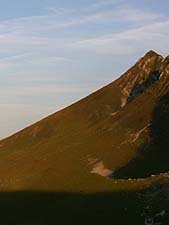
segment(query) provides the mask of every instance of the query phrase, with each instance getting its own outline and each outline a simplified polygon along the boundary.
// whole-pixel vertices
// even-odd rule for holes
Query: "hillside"
[[[169,204],[168,192],[169,188],[168,182],[169,160],[169,57],[164,58],[151,50],[131,68],[117,80],[74,104],[1,141],[0,142],[0,206],[3,224],[30,225],[64,225],[87,224],[142,225],[148,216],[155,217],[160,213],[165,214],[159,219],[166,224],[169,224],[168,208]]]

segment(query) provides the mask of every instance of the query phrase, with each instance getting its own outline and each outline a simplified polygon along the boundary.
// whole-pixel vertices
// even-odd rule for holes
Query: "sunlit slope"
[[[58,190],[77,191],[84,190],[91,191],[112,190],[121,188],[121,184],[115,187],[114,181],[104,177],[116,175],[128,177],[131,173],[130,169],[124,170],[129,163],[139,156],[141,151],[145,144],[151,148],[152,135],[151,128],[154,113],[158,108],[160,99],[165,95],[167,100],[167,94],[169,90],[168,63],[168,58],[164,59],[156,53],[150,51],[119,79],[69,107],[58,112],[48,117],[12,136],[0,142],[0,177],[1,181],[0,185],[1,189],[10,190],[31,190]],[[163,154],[159,153],[158,148],[154,163],[147,162],[143,154],[138,170],[140,177],[150,175],[153,171],[160,172],[166,171],[167,167],[159,167],[160,162],[165,158]],[[126,181],[122,181],[126,184],[125,188],[134,188]],[[146,171],[142,170],[142,165],[147,168],[149,166]],[[159,158],[158,169],[154,166],[158,161]],[[142,181],[142,186],[145,183],[150,181]],[[135,184],[137,189],[140,184]],[[120,172],[123,166],[124,171]],[[164,164],[168,163],[168,158]],[[146,163],[144,166],[144,159]]]

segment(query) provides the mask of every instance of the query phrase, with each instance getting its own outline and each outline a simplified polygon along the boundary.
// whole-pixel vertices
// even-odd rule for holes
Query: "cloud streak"
[[[88,49],[99,52],[104,53],[111,53],[116,55],[121,54],[130,54],[139,51],[139,50],[152,48],[153,49],[157,49],[157,51],[163,51],[165,52],[169,47],[168,36],[169,38],[169,21],[164,21],[166,22],[160,22],[154,23],[140,27],[141,28],[130,29],[126,31],[111,34],[104,36],[96,37],[98,38],[83,39],[71,45],[72,48]]]
[[[24,60],[30,63],[46,62],[46,64],[54,62],[70,62],[75,60],[70,55],[74,56],[74,52],[70,53],[73,48],[68,48],[68,46],[75,46],[80,48],[85,47],[95,50],[100,50],[106,52],[108,47],[103,49],[105,46],[110,44],[109,49],[114,50],[115,53],[122,52],[123,50],[129,52],[132,47],[130,41],[133,39],[131,35],[138,37],[137,33],[144,37],[151,32],[145,31],[141,31],[142,28],[129,29],[119,33],[113,30],[113,34],[107,34],[101,37],[91,32],[88,36],[96,38],[82,39],[79,36],[78,29],[81,28],[86,35],[91,24],[96,27],[99,24],[114,24],[114,26],[122,24],[131,23],[133,28],[140,23],[146,27],[148,22],[153,24],[152,21],[160,20],[163,18],[160,14],[143,11],[129,5],[120,3],[119,2],[110,0],[92,4],[90,8],[96,8],[99,10],[92,12],[82,13],[84,9],[70,18],[70,15],[60,18],[60,14],[57,12],[39,16],[33,16],[1,21],[0,22],[0,67],[5,69],[6,61],[12,62],[16,64],[19,60]],[[72,29],[70,37],[58,35],[58,32],[70,32]],[[67,14],[67,9],[56,9],[63,14]],[[116,3],[115,7],[102,8],[102,6],[114,4]],[[127,41],[127,44],[123,43]],[[143,36],[144,32],[145,36]]]
[[[37,16],[33,16],[14,19],[2,21],[0,21],[0,42],[1,54],[8,55],[18,55],[31,54],[33,51],[35,54],[40,53],[41,57],[44,55],[48,55],[48,52],[55,52],[54,56],[59,59],[61,57],[66,58],[70,58],[66,56],[56,55],[56,52],[62,51],[66,52],[67,45],[71,44],[73,42],[79,41],[80,32],[78,34],[78,28],[82,29],[86,36],[97,36],[93,33],[87,34],[88,30],[91,25],[96,26],[99,24],[105,24],[109,25],[114,24],[115,28],[117,23],[119,27],[122,24],[131,23],[130,26],[134,27],[140,23],[141,25],[145,25],[150,22],[162,19],[161,15],[156,13],[148,12],[136,8],[126,4],[119,4],[114,7],[110,7],[105,9],[100,8],[103,5],[108,5],[118,1],[109,1],[104,1],[97,3],[93,4],[92,6],[100,9],[95,12],[82,13],[81,11],[72,16],[61,17],[57,14],[50,13],[45,15]],[[71,36],[70,37],[58,35],[58,32],[71,32]],[[100,37],[96,37],[96,42],[104,43],[103,42]],[[60,11],[64,14],[68,11],[64,9],[57,9],[60,13]],[[115,33],[115,37],[119,37],[119,35],[114,29],[113,33]],[[124,31],[125,36],[130,31]]]

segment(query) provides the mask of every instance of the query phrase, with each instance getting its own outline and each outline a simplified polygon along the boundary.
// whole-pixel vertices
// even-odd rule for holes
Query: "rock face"
[[[124,74],[121,80],[121,84],[120,85],[122,89],[122,92],[121,107],[125,106],[136,98],[140,95],[154,83],[160,79],[160,77],[169,72],[168,69],[168,65],[169,57],[164,58],[156,53],[152,51],[150,51],[142,58],[129,70]]]

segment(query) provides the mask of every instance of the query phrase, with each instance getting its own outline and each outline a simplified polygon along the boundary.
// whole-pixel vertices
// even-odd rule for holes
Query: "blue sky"
[[[0,0],[0,103],[1,107],[0,114],[0,138],[7,136],[36,121],[47,115],[56,111],[83,97],[117,78],[122,72],[126,70],[139,58],[149,50],[152,49],[164,55],[169,54],[169,15],[168,17],[169,4],[168,0],[144,0],[140,1],[136,0],[48,0],[8,0],[4,1]]]

